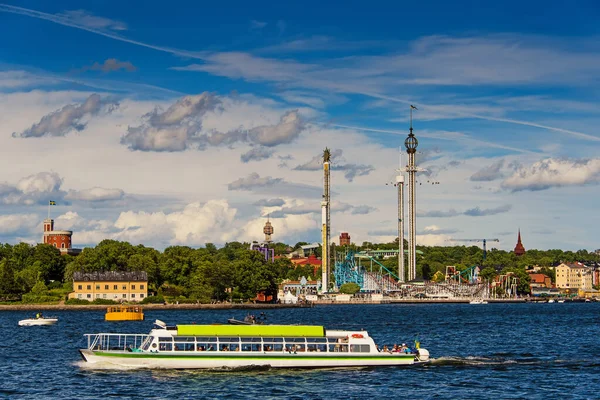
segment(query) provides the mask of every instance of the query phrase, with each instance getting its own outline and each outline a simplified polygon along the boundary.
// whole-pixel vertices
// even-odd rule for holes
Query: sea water
[[[58,316],[59,322],[52,326],[18,327],[18,321],[31,316],[32,312],[0,311],[0,398],[18,399],[92,399],[107,398],[130,399],[276,399],[369,399],[374,398],[397,399],[600,399],[600,303],[538,303],[533,304],[486,304],[333,305],[299,309],[265,309],[269,324],[315,324],[338,329],[367,330],[379,346],[405,343],[412,345],[417,338],[430,352],[434,362],[425,366],[305,370],[276,370],[270,369],[221,371],[129,370],[108,366],[104,369],[92,368],[81,360],[77,349],[85,346],[84,333],[112,332],[125,333],[148,333],[155,318],[171,324],[186,323],[225,323],[228,318],[244,319],[245,310],[146,310],[146,322],[105,322],[103,311],[78,311],[44,312]],[[262,310],[250,310],[257,315]]]

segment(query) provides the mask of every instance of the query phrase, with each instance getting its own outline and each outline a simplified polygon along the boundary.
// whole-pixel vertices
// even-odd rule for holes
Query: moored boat
[[[142,307],[138,306],[129,306],[121,305],[119,306],[114,306],[108,307],[105,316],[105,321],[144,321],[144,315]]]
[[[471,304],[488,304],[488,302],[486,300],[482,299],[474,299],[469,302]]]
[[[168,326],[158,319],[149,334],[117,334],[109,333],[87,334],[88,344],[87,349],[80,349],[81,356],[87,363],[107,363],[125,367],[182,369],[259,367],[286,368],[317,368],[375,366],[398,366],[429,362],[429,352],[419,347],[417,342],[414,349],[391,351],[379,350],[367,331],[347,331],[326,329],[322,326],[272,325],[186,325]]]

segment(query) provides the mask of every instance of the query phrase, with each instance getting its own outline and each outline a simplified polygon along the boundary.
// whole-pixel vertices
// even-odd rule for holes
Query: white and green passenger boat
[[[149,334],[121,334],[109,333],[87,334],[88,348],[79,350],[85,362],[108,364],[126,367],[175,369],[230,368],[267,366],[275,368],[319,368],[373,366],[398,366],[429,362],[429,352],[421,348],[394,352],[385,350],[380,350],[366,331],[328,330],[321,326],[274,325],[186,325],[168,326],[158,319]]]

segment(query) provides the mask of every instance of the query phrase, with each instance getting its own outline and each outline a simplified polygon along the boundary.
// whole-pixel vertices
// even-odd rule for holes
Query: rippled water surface
[[[148,333],[155,318],[170,323],[225,323],[228,317],[244,318],[244,310],[147,311],[145,322],[105,322],[102,311],[69,311],[53,313],[59,317],[58,325],[43,327],[17,327],[17,321],[32,316],[31,312],[0,312],[0,398],[35,398],[94,399],[106,397],[132,399],[174,399],[209,398],[252,399],[256,398],[319,399],[409,398],[416,399],[596,399],[600,397],[600,303],[492,304],[484,305],[452,304],[323,306],[310,309],[280,309],[266,311],[270,323],[322,324],[329,328],[366,329],[379,345],[413,341],[418,336],[423,347],[429,350],[434,360],[430,365],[396,368],[301,370],[200,371],[88,369],[76,350],[84,345],[83,333],[111,332]]]

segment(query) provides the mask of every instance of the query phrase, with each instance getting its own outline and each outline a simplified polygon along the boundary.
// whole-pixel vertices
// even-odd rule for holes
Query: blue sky
[[[596,2],[427,2],[231,2],[210,5],[196,2],[26,1],[0,3],[0,33],[3,38],[0,56],[0,144],[6,151],[0,174],[0,241],[37,241],[47,199],[59,199],[54,214],[62,228],[75,230],[74,244],[92,245],[106,237],[163,247],[173,244],[199,245],[236,240],[260,240],[265,215],[274,214],[275,239],[289,242],[318,240],[321,175],[317,155],[326,145],[335,151],[333,235],[347,230],[356,242],[387,240],[395,238],[395,194],[384,184],[393,180],[398,163],[398,149],[407,133],[409,104],[416,104],[415,131],[420,141],[418,159],[425,171],[419,179],[419,243],[447,245],[452,237],[500,237],[499,248],[513,248],[517,229],[521,227],[526,247],[575,249],[600,247],[594,239],[598,220],[594,214],[600,175],[599,142],[600,46],[598,21],[600,9]]]

